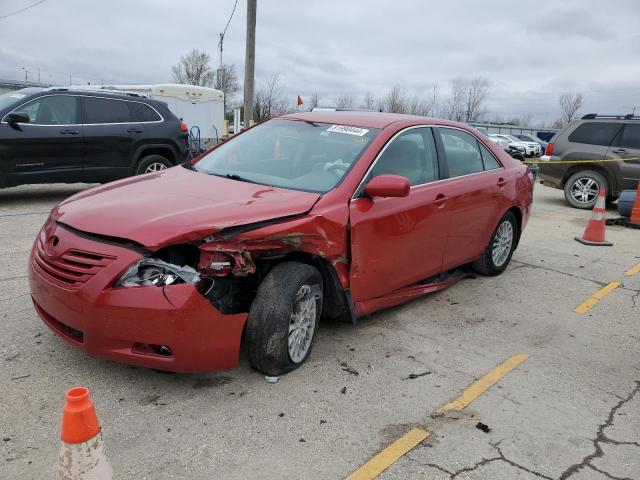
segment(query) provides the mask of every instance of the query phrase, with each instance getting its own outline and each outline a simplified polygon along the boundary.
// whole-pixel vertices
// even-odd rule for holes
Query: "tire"
[[[318,270],[312,266],[296,262],[285,262],[274,267],[266,276],[258,288],[257,294],[252,303],[247,321],[245,336],[250,362],[253,368],[267,375],[279,375],[298,368],[309,356],[322,310],[322,277]],[[307,315],[294,319],[294,314],[307,312]],[[297,338],[302,343],[295,343]]]
[[[139,161],[136,170],[135,175],[140,175],[140,174],[157,172],[173,166],[170,160],[163,156],[159,155],[147,155],[149,156],[142,157]]]
[[[508,265],[514,252],[517,239],[518,231],[517,219],[513,212],[507,212],[500,220],[490,240],[488,245],[478,260],[472,264],[472,268],[478,273],[489,276],[493,276],[498,275],[504,271]],[[499,255],[494,255],[494,249],[500,253]]]
[[[572,174],[565,183],[564,188],[565,199],[572,207],[582,209],[592,209],[596,201],[599,188],[604,186],[605,192],[609,192],[609,186],[607,181],[600,173],[589,170],[585,170]]]

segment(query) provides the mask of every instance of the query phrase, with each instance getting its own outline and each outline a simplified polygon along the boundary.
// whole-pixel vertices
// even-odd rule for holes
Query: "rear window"
[[[620,124],[603,122],[589,122],[582,124],[571,133],[568,138],[569,142],[597,145],[608,146],[612,143],[613,138],[620,128]]]
[[[615,146],[627,148],[632,149],[640,149],[640,124],[626,124],[623,130],[620,135],[618,135],[615,142]]]
[[[135,122],[150,122],[159,121],[162,119],[159,115],[154,109],[147,105],[143,103],[137,102],[125,102],[128,104],[131,111],[132,121]]]
[[[83,124],[125,123],[131,122],[131,114],[128,105],[129,102],[104,98],[92,97],[84,97],[83,118]]]

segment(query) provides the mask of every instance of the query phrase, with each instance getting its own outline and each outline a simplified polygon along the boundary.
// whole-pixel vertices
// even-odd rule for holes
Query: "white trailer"
[[[133,93],[161,101],[166,103],[171,111],[185,122],[189,128],[198,127],[200,134],[202,149],[215,144],[217,140],[222,137],[224,130],[224,92],[212,88],[180,84],[157,84],[155,85],[106,85],[101,87],[89,86],[68,87],[74,89],[112,91],[126,93]]]

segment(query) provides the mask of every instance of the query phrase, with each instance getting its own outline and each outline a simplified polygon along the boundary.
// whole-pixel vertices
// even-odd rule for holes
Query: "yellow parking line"
[[[470,386],[455,400],[442,406],[436,413],[441,414],[450,411],[455,411],[462,410],[479,396],[496,383],[508,373],[522,363],[528,358],[528,354],[519,354],[511,357],[484,376],[475,382]]]
[[[395,441],[346,478],[346,480],[370,480],[374,479],[390,466],[428,437],[430,433],[419,428],[414,428]]]
[[[615,281],[613,282],[609,282],[606,286],[599,290],[595,293],[589,298],[575,309],[575,312],[578,313],[583,314],[587,312],[595,305],[607,295],[617,288],[623,284],[620,282]]]
[[[432,434],[420,428],[413,428],[376,455],[366,463],[348,476],[345,480],[372,480],[376,478],[384,471]],[[509,358],[490,372],[475,382],[464,391],[462,395],[455,400],[443,406],[435,413],[439,414],[453,410],[462,410],[474,400],[502,378],[528,358],[528,354],[518,354]]]
[[[640,263],[638,263],[638,264],[631,268],[623,274],[626,276],[632,276],[636,274],[636,273],[640,273]]]

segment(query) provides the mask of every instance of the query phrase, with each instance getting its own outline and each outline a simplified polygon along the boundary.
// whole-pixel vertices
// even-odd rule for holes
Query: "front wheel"
[[[484,275],[494,276],[503,272],[509,264],[515,248],[517,236],[517,220],[513,212],[507,212],[501,219],[480,259],[473,263],[472,267],[477,272]]]
[[[297,262],[285,262],[274,267],[266,276],[260,285],[256,296],[252,303],[247,321],[245,337],[251,365],[257,370],[268,375],[278,375],[298,368],[309,356],[318,322],[321,316],[322,306],[322,279],[318,270],[312,266]]]

